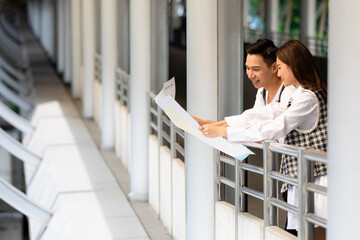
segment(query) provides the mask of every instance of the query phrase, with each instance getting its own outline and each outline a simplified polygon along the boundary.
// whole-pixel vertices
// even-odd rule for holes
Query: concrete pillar
[[[102,66],[102,95],[101,130],[101,145],[103,149],[109,149],[114,147],[115,136],[114,132],[114,115],[115,93],[115,81],[116,77],[115,73],[117,58],[117,42],[116,13],[117,0],[101,0],[101,44]]]
[[[250,37],[249,25],[248,21],[249,9],[249,0],[243,0],[243,12],[242,18],[243,24],[244,42],[248,42]]]
[[[300,11],[300,41],[307,46],[312,54],[315,54],[316,48],[315,49],[316,25],[316,0],[301,0]]]
[[[81,0],[71,0],[71,43],[72,49],[71,53],[72,63],[71,88],[71,92],[72,96],[76,98],[80,96],[80,82],[81,48]]]
[[[218,81],[217,76],[217,59],[218,55],[217,48],[217,0],[187,1],[187,105],[187,109],[190,114],[195,115],[201,118],[217,120],[217,85]],[[187,134],[186,137],[186,182],[186,200],[187,240],[204,239],[214,239],[214,185],[213,168],[214,154],[213,149],[196,138]]]
[[[65,18],[64,33],[65,43],[64,54],[65,52],[64,59],[65,63],[64,68],[64,73],[63,78],[65,83],[70,83],[72,70],[72,64],[71,52],[72,48],[71,43],[71,8],[70,1],[72,0],[64,0],[64,14]]]
[[[239,0],[228,0],[219,2],[218,8],[219,30],[219,40],[218,44],[219,50],[218,56],[219,60],[219,119],[224,119],[224,117],[238,114],[242,112],[243,104],[242,92],[243,92],[242,74],[243,74],[242,67],[244,64],[242,60],[243,58],[242,52],[243,48],[243,33],[245,32],[239,29],[243,29],[242,22],[238,20],[242,18],[242,7]]]
[[[54,18],[55,20],[55,9],[54,5],[56,0],[49,0],[48,7],[48,29],[49,27],[48,36],[48,40],[49,56],[54,62],[55,60],[55,32],[56,28]]]
[[[123,70],[128,73],[129,73],[130,68],[129,70],[130,63],[129,56],[130,49],[129,40],[129,1],[127,0],[118,0],[118,54],[118,66]]]
[[[57,53],[58,51],[57,58],[57,71],[61,73],[64,71],[64,52],[65,48],[64,44],[65,40],[64,35],[65,35],[64,22],[65,24],[64,11],[64,0],[57,0],[57,9],[56,7],[57,13],[57,27],[58,31],[57,36]]]
[[[266,37],[273,40],[275,44],[278,44],[278,39],[277,32],[278,34],[279,16],[279,0],[267,0],[266,3]]]
[[[130,101],[131,123],[131,181],[130,185],[131,190],[130,195],[131,200],[147,200],[148,190],[148,134],[148,130],[147,93],[150,88],[150,82],[151,70],[150,63],[151,59],[150,22],[150,1],[136,0],[130,1],[130,72],[131,78]]]
[[[94,101],[93,96],[94,68],[95,41],[95,0],[82,0],[83,4],[82,11],[83,23],[87,23],[82,25],[83,27],[83,63],[83,118],[89,118],[93,117],[94,113],[93,104]]]
[[[328,61],[329,90],[328,95],[329,138],[328,151],[329,168],[328,177],[328,224],[327,237],[329,240],[346,239],[359,239],[358,229],[360,212],[359,198],[360,200],[360,189],[358,185],[360,181],[360,176],[359,172],[360,168],[359,154],[360,138],[359,139],[360,127],[358,120],[360,117],[360,108],[355,105],[360,101],[360,96],[358,92],[360,85],[359,77],[357,71],[359,65],[360,45],[360,28],[354,26],[360,22],[360,15],[358,11],[360,8],[360,1],[356,0],[346,0],[342,1],[330,0],[329,5],[329,38]]]
[[[47,25],[46,21],[47,3],[48,0],[41,0],[40,21],[41,26],[40,37],[42,46],[44,47],[47,52],[46,39],[46,37],[45,37],[47,30],[48,30],[46,25]]]
[[[34,4],[32,0],[30,1],[28,1],[27,4],[27,13],[29,24],[29,25],[32,29],[34,24],[33,21],[33,10],[34,12],[33,6]]]
[[[168,25],[168,0],[152,0],[151,3],[151,40],[152,45],[151,60],[151,85],[150,89],[155,93],[158,93],[161,89],[164,82],[168,80],[169,76],[168,72],[169,66],[169,48]]]
[[[35,3],[35,8],[36,10],[34,16],[35,14],[35,34],[40,40],[41,26],[41,12],[42,0],[36,0]]]

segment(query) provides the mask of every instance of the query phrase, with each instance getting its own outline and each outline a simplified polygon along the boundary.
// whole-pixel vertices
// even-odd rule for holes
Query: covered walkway
[[[21,29],[24,58],[27,59],[28,83],[31,87],[31,94],[19,96],[32,106],[28,111],[22,111],[22,116],[29,120],[33,130],[24,134],[23,141],[24,151],[28,151],[39,159],[38,163],[31,162],[25,157],[24,161],[26,190],[26,196],[19,193],[11,199],[3,199],[20,211],[29,208],[23,212],[28,216],[30,239],[132,239],[136,240],[145,239],[171,239],[149,205],[141,202],[134,202],[130,204],[127,198],[129,191],[129,175],[112,150],[100,150],[100,130],[93,120],[85,120],[81,117],[82,107],[81,101],[70,97],[69,88],[62,83],[61,77],[57,75],[44,50],[29,28],[24,24]],[[14,225],[2,225],[7,231],[0,232],[1,239],[10,239],[17,235],[17,239],[22,234],[22,229],[15,230]],[[49,214],[48,218],[44,217],[37,208]],[[17,191],[9,186],[10,191]],[[8,193],[2,190],[2,195]]]

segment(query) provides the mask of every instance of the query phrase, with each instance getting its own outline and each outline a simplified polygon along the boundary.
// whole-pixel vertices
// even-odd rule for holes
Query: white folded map
[[[210,138],[205,137],[199,129],[199,124],[178,104],[172,96],[175,96],[175,80],[173,77],[172,79],[164,83],[163,89],[160,92],[155,98],[155,101],[158,105],[167,115],[170,119],[177,127],[194,136],[198,138],[212,147],[227,154],[240,160],[245,159],[249,155],[254,153],[244,146],[239,142],[230,142],[223,138],[222,137]]]

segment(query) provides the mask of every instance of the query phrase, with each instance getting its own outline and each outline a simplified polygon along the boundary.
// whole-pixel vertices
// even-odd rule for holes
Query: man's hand
[[[194,116],[192,116],[193,119],[197,121],[200,126],[207,124],[217,123],[216,121],[201,119]]]
[[[226,139],[227,137],[227,128],[223,126],[218,126],[215,124],[206,124],[201,126],[200,125],[199,129],[203,134],[206,137],[212,138],[214,137],[218,137],[220,136]]]

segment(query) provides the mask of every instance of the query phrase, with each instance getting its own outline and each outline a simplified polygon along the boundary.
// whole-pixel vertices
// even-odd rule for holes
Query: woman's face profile
[[[300,84],[295,77],[292,70],[288,65],[283,62],[278,58],[277,57],[277,61],[278,73],[277,72],[278,77],[280,77],[285,87],[287,87],[293,85],[296,87],[299,87],[300,85]]]

